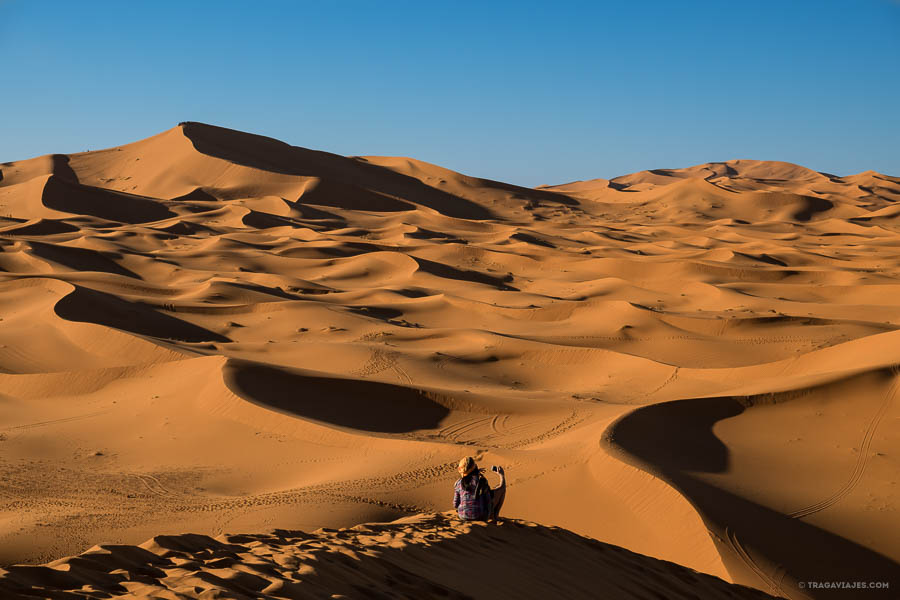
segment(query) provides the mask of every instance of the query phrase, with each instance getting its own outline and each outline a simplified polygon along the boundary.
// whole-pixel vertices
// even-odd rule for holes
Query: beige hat
[[[459,460],[458,469],[463,476],[467,475],[477,468],[474,458],[470,456],[468,456]]]

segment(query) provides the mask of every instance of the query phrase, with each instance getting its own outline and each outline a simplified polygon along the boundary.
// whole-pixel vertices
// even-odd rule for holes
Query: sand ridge
[[[510,472],[509,516],[542,522],[786,597],[806,597],[797,584],[820,575],[816,566],[844,557],[841,576],[897,581],[898,406],[894,396],[898,302],[897,178],[872,172],[840,177],[785,163],[739,160],[533,189],[463,175],[413,159],[339,156],[209,125],[188,122],[146,140],[97,152],[47,156],[0,166],[0,563],[44,562],[80,552],[100,541],[135,544],[154,535],[340,527],[447,509],[455,459],[467,453]]]
[[[430,597],[453,598],[505,597],[526,598],[611,596],[625,600],[659,597],[764,599],[773,597],[752,588],[726,583],[720,579],[554,528],[519,520],[505,520],[492,526],[479,522],[460,524],[455,517],[442,513],[417,515],[389,523],[368,523],[340,529],[319,529],[312,533],[277,529],[265,534],[235,534],[212,537],[194,534],[156,536],[139,545],[98,545],[79,555],[40,566],[14,566],[0,572],[0,587],[5,597],[18,600],[43,595],[57,599],[127,597],[179,598],[351,598]]]

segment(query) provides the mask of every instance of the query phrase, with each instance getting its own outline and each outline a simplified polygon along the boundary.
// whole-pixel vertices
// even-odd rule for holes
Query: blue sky
[[[871,169],[900,176],[900,2],[889,0],[710,2],[436,2],[370,1],[142,2],[0,0],[0,161],[107,147],[142,139],[191,119],[275,137],[296,145],[348,155],[408,155],[472,175],[532,186],[737,158],[786,160],[840,175]]]

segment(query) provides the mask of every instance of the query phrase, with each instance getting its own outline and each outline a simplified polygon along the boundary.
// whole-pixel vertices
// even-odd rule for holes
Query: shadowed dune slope
[[[883,420],[897,417],[896,398],[897,368],[868,371],[786,392],[679,400],[642,407],[618,420],[606,433],[606,440],[627,459],[663,477],[693,501],[720,547],[728,569],[738,579],[755,576],[765,581],[770,593],[795,597],[843,597],[847,590],[803,590],[803,586],[827,573],[831,581],[891,582],[900,576],[900,566],[888,557],[894,552],[891,531],[896,532],[896,523],[870,517],[873,499],[893,497],[893,466],[881,460],[896,445],[897,433],[880,429]],[[895,590],[889,588],[865,590],[874,597],[895,597]],[[839,450],[846,444],[858,458],[851,464]],[[865,394],[875,402],[852,398],[852,394]],[[754,481],[755,490],[742,489],[746,481]],[[843,412],[843,420],[826,418]],[[791,445],[803,447],[790,452],[786,448]]]
[[[599,565],[622,548],[791,599],[826,598],[838,593],[805,584],[836,579],[889,584],[878,595],[900,590],[900,435],[896,369],[900,366],[900,178],[869,171],[842,177],[783,162],[734,160],[533,189],[468,176],[410,158],[334,155],[211,125],[188,122],[144,140],[95,152],[49,155],[0,165],[0,565],[47,563],[100,543],[113,548],[51,568],[13,567],[3,580],[45,586],[130,586],[111,565],[153,558],[128,546],[155,536],[218,536],[230,531],[333,529],[448,510],[458,459],[471,454],[482,467],[504,464],[509,488],[503,515],[567,529],[573,535],[538,527],[484,529],[428,519],[382,539],[355,533],[323,532],[322,547],[359,534],[351,550],[377,574],[400,564],[411,590],[473,594],[437,569],[430,575],[414,566],[465,560],[462,548],[477,547],[477,556],[510,555],[541,564],[539,537],[573,564],[547,559],[548,570],[522,580],[522,591],[545,590],[537,575],[561,578],[574,595],[592,596],[585,580],[567,575],[588,567],[575,548]],[[221,561],[185,537],[188,548],[145,573],[170,594],[216,589],[308,593],[278,569],[352,596],[342,572],[323,560],[307,570],[283,555],[258,573],[243,549]],[[631,598],[718,595],[710,580],[632,557],[603,582]],[[320,542],[281,536],[220,543],[305,548]],[[654,574],[645,587],[632,586],[634,572]],[[399,538],[434,540],[400,549]],[[405,582],[370,576],[375,587]]]
[[[17,600],[39,596],[57,598],[173,597],[288,598],[340,597],[345,598],[483,598],[614,597],[620,599],[734,599],[761,600],[772,596],[670,563],[640,555],[556,528],[548,528],[528,521],[507,520],[497,525],[462,524],[444,514],[423,514],[390,523],[368,523],[344,529],[321,529],[311,533],[277,529],[267,534],[205,536],[196,534],[154,537],[139,546],[103,545],[44,566],[16,566],[0,571],[0,589],[5,597]]]
[[[241,397],[287,414],[339,427],[374,432],[397,433],[436,428],[447,415],[449,411],[420,391],[383,383],[346,379],[314,377],[268,366],[236,363],[226,369],[225,384]]]

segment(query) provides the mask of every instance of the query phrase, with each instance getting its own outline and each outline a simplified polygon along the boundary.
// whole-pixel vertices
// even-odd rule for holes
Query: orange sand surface
[[[185,123],[149,139],[106,150],[0,164],[0,566],[0,590],[21,594],[22,586],[87,585],[82,596],[126,593],[117,571],[138,560],[160,561],[131,592],[168,598],[198,596],[218,577],[224,593],[294,597],[359,593],[346,568],[319,554],[359,560],[360,586],[409,585],[411,597],[479,593],[452,582],[472,552],[499,569],[490,597],[501,597],[510,571],[535,562],[545,565],[514,585],[539,597],[541,577],[565,578],[564,596],[620,586],[624,598],[762,597],[664,561],[787,598],[897,597],[900,589],[900,400],[900,178],[869,172],[839,178],[788,163],[738,160],[532,189],[467,176],[409,158],[339,156],[199,123]],[[456,461],[465,454],[506,468],[509,486],[502,525],[461,525],[448,518]],[[888,590],[811,590],[808,581],[890,582]],[[478,580],[492,581],[491,569],[474,565]],[[10,566],[51,562],[49,568]]]

